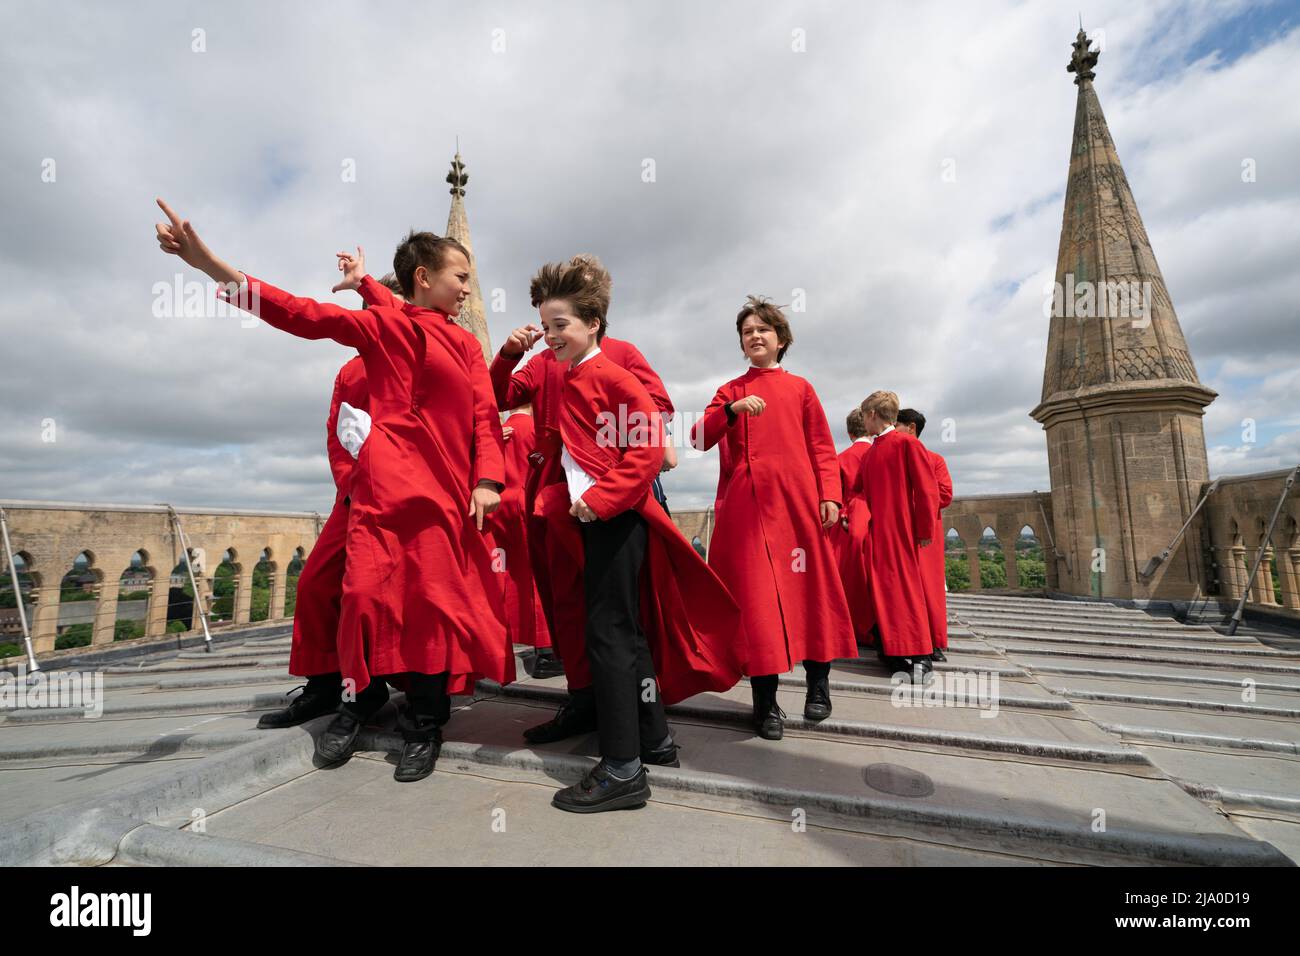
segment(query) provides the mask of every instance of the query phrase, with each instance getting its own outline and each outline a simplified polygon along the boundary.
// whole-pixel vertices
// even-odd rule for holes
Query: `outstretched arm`
[[[173,255],[222,284],[221,297],[232,304],[259,317],[271,325],[300,337],[311,339],[331,338],[341,343],[364,351],[376,341],[378,334],[378,319],[368,311],[355,312],[333,305],[293,296],[264,282],[253,280],[211,252],[188,220],[182,220],[168,204],[158,198],[158,204],[168,217],[169,223],[155,225],[161,250]]]

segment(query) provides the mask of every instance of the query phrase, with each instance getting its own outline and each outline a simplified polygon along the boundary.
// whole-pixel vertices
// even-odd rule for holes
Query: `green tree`
[[[970,585],[969,570],[967,561],[948,558],[945,561],[946,582],[950,591],[964,591],[969,589]]]
[[[55,649],[59,650],[90,645],[92,640],[92,625],[88,623],[80,623],[68,626],[62,634],[56,638]]]

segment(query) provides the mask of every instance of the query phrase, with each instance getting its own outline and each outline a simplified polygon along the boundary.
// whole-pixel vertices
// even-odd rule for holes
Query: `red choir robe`
[[[767,369],[753,368],[720,388],[692,433],[692,444],[706,450],[720,443],[720,472],[708,561],[744,612],[747,676],[785,673],[802,660],[826,661],[857,656],[853,625],[828,532],[820,524],[820,501],[843,502],[839,467],[827,419],[816,393],[808,381],[777,366]],[[741,415],[730,425],[724,405],[755,393],[767,402],[761,416]]]
[[[920,550],[921,569],[930,626],[935,646],[944,649],[948,647],[946,596],[945,534],[943,529],[942,510],[951,503],[953,496],[952,481],[944,458],[936,452],[926,449],[932,468],[938,495],[938,505],[935,515],[931,546]]]
[[[634,509],[647,521],[647,548],[641,574],[640,619],[652,657],[663,703],[670,705],[705,691],[725,691],[739,682],[743,665],[742,615],[731,595],[654,498],[650,486],[662,463],[662,448],[650,431],[659,427],[655,417],[656,404],[637,377],[608,358],[601,352],[565,374],[558,417],[561,441],[576,463],[597,483],[581,497],[600,519],[608,519]],[[583,544],[578,518],[571,516],[567,483],[543,487],[538,501],[568,562],[577,566],[581,581]],[[627,408],[629,427],[614,437],[602,420],[601,412]]]
[[[327,423],[327,454],[336,489],[336,499],[298,578],[292,635],[289,673],[296,676],[311,676],[339,671],[336,643],[342,596],[349,498],[355,460],[337,438],[337,424],[341,403],[363,411],[369,410],[369,398],[363,360],[358,356],[345,363],[336,376]]]
[[[876,437],[858,472],[858,485],[870,511],[870,547],[868,576],[875,618],[884,654],[895,658],[932,654],[933,643],[921,565],[921,552],[934,548],[942,557],[942,540],[935,540],[934,519],[938,511],[938,494],[932,466],[924,446],[911,435],[893,429]],[[926,549],[918,548],[917,539],[932,539]]]
[[[843,587],[851,615],[856,643],[862,645],[872,644],[871,628],[874,620],[867,571],[869,564],[869,533],[870,511],[862,495],[854,493],[863,457],[871,447],[869,442],[856,440],[838,456],[844,500],[842,519],[831,529],[831,538]]]
[[[529,516],[528,540],[537,588],[557,655],[564,663],[568,686],[574,690],[590,686],[591,678],[585,647],[585,598],[581,568],[569,560],[563,541],[568,514],[553,514],[549,520],[540,503],[543,497],[567,496],[567,487],[560,461],[560,410],[567,363],[557,361],[551,349],[543,349],[516,371],[521,356],[496,355],[489,368],[497,403],[504,410],[527,404],[533,405],[537,443],[525,488],[524,504]],[[651,396],[654,408],[666,420],[675,412],[662,381],[634,345],[606,336],[599,342],[603,358],[633,374]],[[562,527],[552,528],[555,520]]]
[[[528,545],[527,515],[524,504],[524,485],[528,472],[530,455],[536,446],[533,416],[524,412],[509,416],[505,424],[514,430],[505,443],[506,463],[506,486],[499,509],[490,516],[490,531],[497,565],[501,569],[507,625],[512,642],[540,648],[550,648],[551,639],[536,587]]]
[[[449,692],[466,693],[479,676],[507,683],[514,679],[514,657],[506,633],[500,586],[493,570],[488,544],[467,513],[473,489],[481,479],[503,487],[505,475],[501,428],[481,350],[476,338],[441,312],[412,306],[375,306],[358,311],[294,296],[250,276],[234,302],[277,328],[306,339],[329,338],[358,350],[363,361],[370,394],[371,431],[355,464],[350,493],[343,592],[337,643],[341,675],[363,691],[374,675],[449,672]]]

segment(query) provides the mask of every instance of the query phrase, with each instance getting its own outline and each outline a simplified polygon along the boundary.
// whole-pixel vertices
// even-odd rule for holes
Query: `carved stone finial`
[[[1078,86],[1082,80],[1091,80],[1095,78],[1095,74],[1092,69],[1097,63],[1100,51],[1090,49],[1090,41],[1081,27],[1073,45],[1073,54],[1071,60],[1066,66],[1067,71],[1077,74],[1074,83]]]
[[[451,169],[445,180],[451,185],[450,194],[463,197],[465,193],[465,188],[469,178],[465,171],[465,166],[461,160],[459,152],[457,152],[451,164]]]

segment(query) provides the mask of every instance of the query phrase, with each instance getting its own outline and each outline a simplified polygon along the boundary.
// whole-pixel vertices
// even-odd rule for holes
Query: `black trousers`
[[[636,512],[631,510],[609,519],[581,523],[585,551],[584,584],[586,599],[586,643],[597,713],[600,752],[603,757],[626,761],[639,756],[642,750],[658,746],[669,733],[646,638],[640,624],[639,579],[647,548],[648,530],[645,520]]]
[[[406,696],[411,716],[425,723],[440,727],[449,720],[451,702],[447,690],[448,672],[431,675],[413,672],[402,675],[408,680]],[[360,720],[367,720],[375,715],[389,699],[389,690],[385,677],[374,676],[365,689],[357,694],[355,702],[344,703],[344,707]]]

